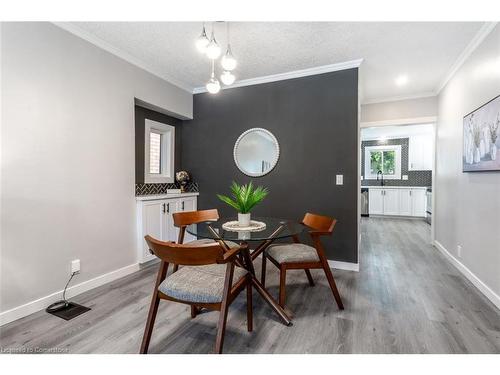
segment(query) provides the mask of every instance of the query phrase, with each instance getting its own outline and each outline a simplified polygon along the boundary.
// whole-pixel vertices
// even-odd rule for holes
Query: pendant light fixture
[[[197,50],[201,53],[206,53],[206,49],[208,45],[210,42],[207,36],[205,27],[205,23],[203,23],[203,27],[201,35],[200,35],[196,41],[196,46]]]
[[[215,38],[214,31],[213,22],[212,25],[212,29],[210,41],[206,48],[206,53],[207,57],[213,60],[217,59],[220,55],[221,53],[221,49],[217,42]]]
[[[220,77],[223,84],[227,86],[232,84],[235,82],[235,78],[237,78],[229,71],[225,70],[221,75]]]
[[[211,77],[206,86],[207,91],[212,94],[217,94],[220,90],[220,84],[216,77],[215,76],[215,64],[213,60],[212,61],[212,70]]]
[[[226,23],[227,43],[227,47],[226,54],[222,57],[221,62],[222,66],[225,71],[231,71],[235,69],[237,64],[236,60],[232,54],[230,42],[229,22]]]
[[[196,41],[196,46],[199,51],[203,53],[209,58],[212,65],[211,68],[211,76],[205,87],[208,92],[212,94],[217,94],[221,88],[221,84],[215,74],[215,61],[221,56],[221,48],[215,39],[214,22],[212,22],[212,27],[210,40],[207,37],[205,23],[203,23],[203,28],[201,34]],[[219,78],[225,86],[229,86],[233,84],[236,78],[232,71],[236,68],[237,62],[232,53],[230,42],[229,23],[226,23],[227,43],[227,47],[226,52],[220,61],[223,71]]]

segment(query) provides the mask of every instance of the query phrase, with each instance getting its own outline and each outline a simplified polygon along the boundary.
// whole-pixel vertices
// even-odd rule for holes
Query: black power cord
[[[54,303],[53,303],[47,307],[45,311],[49,313],[51,313],[62,310],[68,306],[69,302],[67,301],[65,296],[67,288],[72,279],[77,272],[73,272],[70,277],[64,289],[63,294],[63,299]]]

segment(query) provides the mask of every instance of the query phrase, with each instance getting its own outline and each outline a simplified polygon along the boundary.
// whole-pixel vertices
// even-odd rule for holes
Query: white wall
[[[393,125],[400,124],[424,122],[420,119],[438,116],[437,115],[437,97],[428,97],[412,99],[366,104],[361,105],[361,121],[363,127],[368,123],[377,123],[392,122]],[[410,120],[410,122],[403,122],[399,120]]]
[[[500,293],[500,172],[462,173],[462,120],[463,116],[500,94],[500,26],[498,24],[455,74],[439,95],[439,116],[437,128],[437,144],[436,197],[434,217],[436,225],[435,230],[436,240],[455,258],[473,274],[498,297]],[[462,244],[462,257],[458,258],[457,247]]]
[[[69,276],[70,260],[81,259],[81,273],[74,282],[82,282],[135,263],[134,136],[134,97],[184,118],[192,118],[192,94],[132,65],[49,23],[3,23],[1,37],[2,106],[1,201],[1,266],[0,311],[5,311],[61,290]]]

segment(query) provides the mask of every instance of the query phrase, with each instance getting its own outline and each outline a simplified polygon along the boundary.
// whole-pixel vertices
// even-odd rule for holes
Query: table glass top
[[[236,218],[222,218],[217,221],[194,224],[187,226],[186,231],[191,234],[200,238],[208,238],[213,239],[217,236],[210,230],[209,226],[213,228],[218,235],[223,239],[235,242],[246,241],[263,241],[271,238],[276,239],[285,238],[300,234],[306,227],[299,223],[287,219],[268,217],[252,217],[252,220],[259,221],[266,224],[265,229],[257,231],[231,231],[222,229],[222,225],[227,222],[237,220]]]

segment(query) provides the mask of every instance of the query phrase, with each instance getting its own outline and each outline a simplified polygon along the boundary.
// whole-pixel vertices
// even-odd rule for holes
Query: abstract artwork
[[[490,171],[500,171],[500,139],[499,135],[500,119],[500,95],[499,95],[463,118],[463,172]]]

